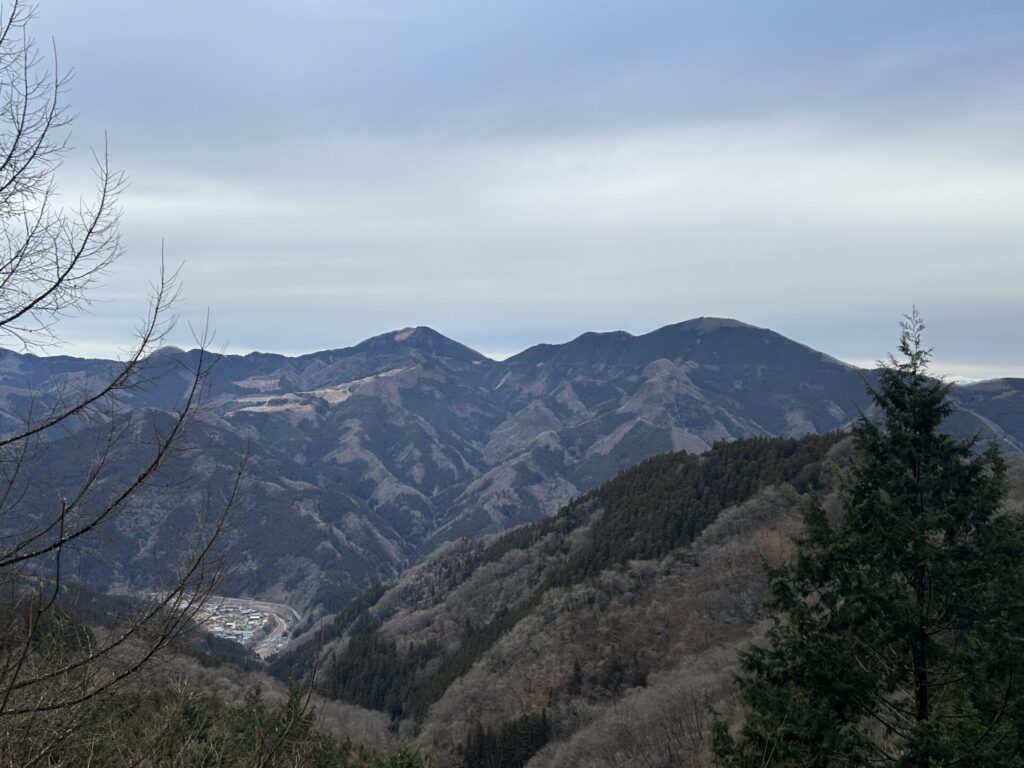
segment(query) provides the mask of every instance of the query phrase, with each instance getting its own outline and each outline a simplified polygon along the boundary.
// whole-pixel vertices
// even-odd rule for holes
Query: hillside
[[[843,428],[865,403],[863,372],[768,330],[729,320],[699,318],[636,337],[625,333],[589,333],[565,344],[536,346],[502,362],[492,361],[428,328],[412,328],[375,337],[353,347],[294,357],[260,353],[217,357],[203,411],[162,489],[84,552],[78,567],[97,587],[132,592],[154,588],[169,563],[168,555],[204,505],[225,495],[243,453],[250,452],[244,497],[235,512],[226,593],[286,602],[301,611],[336,612],[367,583],[390,577],[447,542],[489,534],[542,518],[636,462],[672,450],[704,451],[719,441],[762,436],[797,436]],[[3,353],[0,357],[0,425],[10,430],[28,411],[93,390],[114,370],[114,362]],[[1024,383],[1016,379],[955,388],[957,432],[992,436],[1013,452],[1024,444]],[[179,401],[198,353],[167,348],[151,358],[146,385],[129,391],[118,405],[137,431],[149,428]],[[64,469],[25,483],[40,510],[72,484],[103,432],[102,418],[47,444],[45,465]],[[141,457],[129,454],[109,464],[109,472],[126,472]]]
[[[850,442],[834,435],[799,439],[750,439],[717,446],[702,456],[675,453],[647,460],[573,502],[552,518],[483,541],[454,543],[388,584],[367,592],[324,628],[319,638],[279,658],[274,672],[285,677],[303,674],[318,656],[317,689],[326,696],[390,714],[399,731],[440,756],[441,765],[460,765],[460,749],[481,750],[513,737],[539,748],[529,766],[660,765],[672,754],[677,765],[701,764],[708,744],[708,706],[726,714],[731,712],[736,649],[761,632],[761,606],[766,590],[765,565],[780,565],[790,555],[803,493],[820,493],[829,509],[837,511],[836,482],[850,458]],[[1024,509],[1024,461],[1012,463],[1009,510]]]
[[[677,685],[683,663],[718,664],[708,696],[725,692],[731,647],[754,632],[764,588],[762,558],[780,563],[796,530],[800,493],[816,489],[828,494],[847,448],[835,435],[797,440],[756,438],[717,446],[702,457],[677,452],[645,461],[572,503],[554,517],[482,542],[453,544],[385,587],[369,591],[327,626],[320,637],[279,659],[274,670],[285,677],[309,668],[319,646],[318,690],[325,695],[391,714],[429,750],[445,752],[462,743],[478,725],[495,733],[522,718],[546,712],[556,743],[545,752],[556,755],[627,703],[664,695],[663,685]]]

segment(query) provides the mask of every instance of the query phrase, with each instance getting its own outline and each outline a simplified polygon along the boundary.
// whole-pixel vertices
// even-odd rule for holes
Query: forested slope
[[[566,506],[558,515],[480,543],[458,542],[389,584],[367,592],[324,629],[320,639],[286,655],[275,665],[278,675],[301,675],[319,654],[316,687],[324,695],[388,713],[395,726],[452,764],[490,765],[488,753],[511,741],[530,745],[528,751],[539,764],[594,747],[588,739],[605,731],[597,725],[635,705],[646,719],[654,701],[694,675],[708,679],[694,716],[704,716],[704,698],[726,696],[732,647],[755,632],[764,588],[763,562],[782,562],[796,529],[801,495],[810,492],[831,493],[846,449],[840,434],[792,439],[755,438],[717,445],[703,456],[677,453],[650,458]],[[673,710],[674,724],[663,736],[687,741],[699,752],[706,734]]]

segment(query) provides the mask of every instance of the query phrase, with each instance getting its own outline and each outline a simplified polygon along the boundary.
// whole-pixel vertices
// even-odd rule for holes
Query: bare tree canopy
[[[205,332],[197,335],[199,354],[157,365],[153,358],[174,322],[173,307],[178,294],[177,274],[162,267],[153,286],[148,313],[136,329],[134,345],[103,381],[68,382],[6,407],[0,445],[0,764],[13,765],[61,764],[58,754],[81,735],[97,702],[131,682],[138,671],[193,625],[193,618],[218,579],[218,545],[240,485],[241,467],[227,494],[196,513],[197,524],[181,545],[184,553],[174,575],[153,598],[144,603],[91,596],[103,606],[88,623],[76,615],[85,589],[74,576],[76,556],[92,548],[111,523],[151,502],[163,469],[182,446],[186,430],[201,406],[211,362]],[[0,27],[0,345],[38,352],[60,342],[60,324],[85,309],[98,279],[121,255],[118,194],[124,189],[124,176],[110,166],[107,149],[95,154],[95,195],[70,209],[56,206],[58,170],[69,149],[69,128],[73,118],[64,101],[70,73],[60,68],[57,55],[45,56],[29,33],[35,8],[16,1],[6,9]],[[140,412],[125,407],[123,396],[169,373],[186,379],[176,411]],[[69,436],[80,440],[82,448],[75,466],[54,466],[47,447]]]
[[[13,2],[0,24],[0,227],[3,249],[0,261],[0,329],[6,337],[29,349],[56,340],[56,321],[88,302],[90,286],[120,255],[118,194],[124,187],[124,175],[111,169],[106,149],[97,157],[95,197],[71,210],[55,207],[55,174],[69,149],[69,127],[73,118],[63,101],[71,74],[60,69],[55,51],[51,70],[28,31],[35,10],[21,2]]]

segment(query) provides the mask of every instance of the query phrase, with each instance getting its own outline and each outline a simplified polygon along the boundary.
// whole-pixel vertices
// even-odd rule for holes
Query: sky
[[[88,191],[88,149],[108,139],[113,160],[132,180],[122,199],[125,255],[97,290],[90,316],[65,323],[66,353],[107,355],[127,343],[159,263],[162,242],[168,263],[182,266],[181,322],[172,342],[188,347],[188,326],[210,316],[217,344],[231,351],[303,352],[346,346],[391,329],[424,324],[492,356],[502,357],[539,342],[562,342],[589,330],[647,331],[696,316],[727,316],[774,330],[847,361],[869,365],[895,346],[900,317],[915,304],[925,317],[938,372],[969,378],[1024,374],[1024,8],[1020,2],[677,0],[430,0],[175,0],[44,0],[32,30],[42,42],[53,36],[61,67],[73,67],[74,152],[60,172],[64,200]]]

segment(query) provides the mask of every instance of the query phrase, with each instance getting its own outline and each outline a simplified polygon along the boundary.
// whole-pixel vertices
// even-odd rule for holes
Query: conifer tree
[[[940,430],[950,412],[949,385],[927,375],[931,351],[922,344],[923,323],[916,310],[903,321],[898,357],[889,356],[871,393],[875,412],[860,418],[854,430],[857,459],[842,492],[844,515],[832,524],[818,500],[805,510],[806,531],[792,565],[772,573],[768,609],[773,621],[764,645],[755,646],[743,655],[742,696],[747,709],[745,723],[735,738],[721,721],[716,726],[716,750],[721,763],[731,766],[772,766],[895,765],[899,766],[1024,765],[1024,552],[1024,526],[1019,516],[1001,513],[1005,465],[994,445],[981,452],[976,440],[959,441]]]

